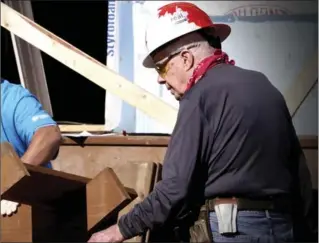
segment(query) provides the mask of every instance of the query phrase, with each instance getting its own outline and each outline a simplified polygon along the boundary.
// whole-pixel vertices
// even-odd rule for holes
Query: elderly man
[[[36,97],[31,94],[28,90],[19,85],[12,84],[6,80],[1,79],[1,142],[9,142],[13,147],[18,155],[24,163],[52,168],[50,161],[55,158],[58,152],[61,140],[61,136],[60,131],[56,123],[42,107]],[[1,200],[1,215],[10,215],[16,211],[18,206],[18,203],[5,200]]]
[[[284,99],[281,94],[262,73],[244,69],[234,66],[234,62],[229,60],[227,54],[221,51],[221,43],[230,35],[230,27],[222,24],[213,24],[207,14],[193,4],[178,2],[168,4],[158,9],[158,14],[146,34],[146,43],[149,53],[143,63],[146,68],[155,68],[159,75],[158,83],[165,85],[180,102],[180,106],[177,121],[173,131],[163,164],[162,180],[156,185],[152,193],[125,215],[120,218],[118,223],[105,230],[92,235],[89,242],[120,242],[164,224],[170,219],[175,219],[178,225],[185,223],[197,212],[195,221],[189,228],[191,242],[262,242],[293,241],[293,217],[297,216],[301,225],[306,225],[305,218],[309,215],[312,189],[309,172]]]

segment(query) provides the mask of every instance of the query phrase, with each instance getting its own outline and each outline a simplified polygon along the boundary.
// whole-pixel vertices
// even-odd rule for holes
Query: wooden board
[[[120,98],[129,104],[139,109],[162,124],[172,127],[175,125],[177,114],[177,109],[167,103],[139,86],[127,80],[123,77],[108,68],[104,65],[60,38],[14,10],[5,4],[1,2],[1,26],[5,28],[9,31],[23,39],[60,62],[88,79],[97,85]]]
[[[112,168],[114,164],[124,164],[130,161],[147,161],[162,162],[166,148],[162,147],[148,146],[150,147],[143,147],[131,145],[132,146],[110,145],[111,146],[104,145],[83,146],[76,145],[74,146],[61,146],[59,156],[52,162],[55,169],[70,173],[92,178],[96,176],[101,171],[108,166]],[[120,180],[122,180],[121,175],[117,174]]]
[[[12,217],[2,221],[2,229],[5,229],[6,237],[11,241],[18,241],[22,238],[28,238],[31,234],[33,242],[41,242],[49,240],[56,241],[85,241],[89,230],[105,218],[115,215],[132,200],[130,196],[123,185],[119,180],[113,170],[109,168],[104,168],[97,177],[92,179],[42,167],[25,164],[18,158],[10,144],[5,143],[1,145],[1,160],[3,180],[5,190],[1,194],[1,198],[30,205],[32,206],[32,229],[27,218],[31,219],[30,213],[20,212],[20,210]],[[12,229],[13,226],[24,231],[23,236],[19,235],[14,235]],[[24,225],[20,225],[14,222],[20,222]]]
[[[56,160],[53,161],[53,166],[58,169],[64,171],[87,177],[93,177],[106,166],[114,164],[120,164],[125,163],[128,161],[152,161],[156,163],[162,163],[165,155],[166,150],[170,137],[168,136],[149,136],[139,136],[122,136],[92,137],[84,138],[81,140],[74,140],[70,138],[64,137],[62,146],[61,146],[59,155]],[[303,149],[313,149],[317,150],[318,146],[318,136],[299,136]],[[318,164],[318,160],[310,160],[309,164]],[[318,174],[317,169],[313,173]],[[309,168],[313,168],[310,165]]]
[[[134,135],[126,135],[128,136],[121,135],[99,136],[92,136],[80,138],[72,137],[68,137],[67,135],[63,136],[63,140],[62,145],[73,146],[73,145],[86,146],[92,146],[101,145],[103,146],[108,145],[113,146],[117,145],[122,146],[144,146],[167,147],[170,137],[169,135],[145,135],[147,134],[138,135],[132,134]]]
[[[31,210],[31,206],[27,205],[21,205],[18,209],[18,213],[10,217],[5,217],[1,216],[1,221],[0,223],[1,227],[0,242],[32,242],[32,225]]]
[[[7,192],[3,194],[3,198],[14,201],[23,203],[34,206],[41,205],[54,204],[58,201],[60,204],[69,194],[76,193],[80,190],[86,188],[86,194],[84,194],[82,199],[78,196],[80,200],[84,200],[86,203],[87,222],[90,229],[100,221],[112,214],[116,213],[128,204],[131,200],[130,196],[123,185],[119,180],[114,172],[111,168],[106,168],[99,173],[95,178],[91,179],[63,172],[60,172],[46,168],[33,166],[29,165],[25,165],[31,176],[24,178],[15,185],[10,188]]]
[[[95,200],[104,200],[104,197],[98,198],[101,193],[96,193],[96,189],[107,191],[113,195],[112,200],[113,207],[117,207],[116,203],[121,203],[130,198],[123,185],[114,173],[112,169],[106,168],[100,172],[100,173],[97,177],[92,179],[68,173],[22,163],[8,143],[1,144],[3,149],[1,154],[2,160],[3,170],[1,171],[3,174],[2,178],[4,186],[10,184],[9,189],[4,188],[1,194],[2,198],[32,205],[50,202],[54,201],[66,194],[70,192],[87,186],[87,191],[88,197],[94,196]],[[6,182],[12,177],[16,179],[16,174],[21,175],[20,171],[23,171],[22,176],[18,176],[19,180],[14,179],[15,183],[14,184]],[[16,167],[10,167],[8,166],[18,165],[20,170],[16,170]]]
[[[85,187],[90,180],[91,179],[63,172],[59,172],[54,170],[42,167],[24,164],[25,167],[30,175],[31,176],[24,177],[10,188],[10,189],[0,195],[5,199],[15,201],[23,203],[30,205],[45,204],[51,202],[60,198],[65,194],[78,189]],[[9,173],[14,174],[11,170],[6,172]]]
[[[60,128],[61,133],[77,133],[85,131],[90,132],[105,132],[111,130],[104,125],[96,125],[83,124],[79,125],[59,125],[59,130]]]
[[[145,162],[129,161],[125,162],[127,163],[123,163],[111,164],[110,162],[108,166],[112,168],[116,174],[123,184],[125,186],[129,186],[135,189],[139,197],[143,198],[149,194],[152,189],[152,186],[154,182],[155,173],[156,169],[156,164],[152,162]]]
[[[118,212],[128,204],[129,204],[131,198],[116,175],[112,169],[106,168],[101,172],[92,180],[88,183],[86,188],[87,222],[88,232],[102,220],[107,220],[110,215]]]
[[[5,142],[1,144],[1,197],[3,193],[4,193],[15,184],[23,178],[30,175],[26,168],[23,165],[13,148],[9,143]],[[15,173],[14,174],[8,173],[11,171],[15,171]]]

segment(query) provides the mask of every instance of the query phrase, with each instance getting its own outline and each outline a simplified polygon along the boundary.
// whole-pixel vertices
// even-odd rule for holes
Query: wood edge
[[[84,124],[78,125],[62,124],[58,124],[59,128],[62,133],[80,133],[84,131],[89,132],[110,132],[110,130],[106,129],[105,125],[96,125]]]
[[[38,173],[45,174],[49,176],[54,176],[62,178],[68,180],[70,180],[78,182],[85,184],[89,183],[92,180],[89,178],[85,177],[69,173],[61,171],[51,169],[39,166],[37,166],[29,164],[24,164],[24,165],[27,170],[29,174],[34,173]]]
[[[18,156],[15,151],[12,145],[8,142],[3,142],[0,144],[1,152],[1,162],[5,157],[9,157],[8,158],[4,160],[7,161],[7,159],[12,159],[14,163],[12,165],[9,160],[10,165],[7,165],[9,170],[13,169],[14,171],[16,168],[19,172],[19,178],[13,178],[16,180],[10,180],[10,182],[13,182],[10,187],[5,188],[4,185],[1,179],[1,197],[11,189],[18,183],[26,177],[29,177],[30,175],[24,164]],[[2,169],[2,163],[1,165],[1,171]],[[5,151],[5,153],[2,152]]]
[[[124,187],[126,192],[127,192],[129,196],[132,200],[132,198],[136,199],[134,198],[138,197],[138,195],[136,191],[132,188],[126,187]]]
[[[95,136],[79,138],[67,137],[66,134],[63,138],[62,146],[75,145],[85,146],[86,145],[97,145],[104,146],[102,145],[117,146],[150,146],[167,147],[170,140],[170,135],[155,135],[127,136],[116,135],[104,136]],[[299,135],[299,140],[302,148],[318,149],[318,136],[314,135]]]
[[[129,207],[132,208],[137,204],[142,202],[143,200],[144,199],[138,196],[119,211],[118,216],[118,221],[120,217],[125,214],[131,210],[127,208]]]
[[[1,145],[0,149],[1,153],[1,158],[2,156],[2,151],[5,150],[9,152],[9,156],[10,155],[18,162],[17,165],[26,175],[30,176],[29,172],[28,171],[25,166],[25,165],[18,156],[15,151],[12,145],[8,142],[2,142],[0,145]]]
[[[111,211],[107,213],[104,217],[100,219],[96,222],[88,222],[87,228],[88,232],[90,232],[95,228],[103,221],[109,217],[109,216],[119,212],[129,204],[132,200],[130,193],[136,193],[135,190],[125,187],[124,186],[119,179],[112,168],[108,167],[107,167],[99,173],[93,179],[92,178],[88,184],[87,182],[86,191],[87,198],[89,194],[92,194],[87,190],[90,190],[92,184],[96,183],[97,180],[105,173],[108,177],[112,177],[112,179],[117,186],[118,189],[122,195],[122,198],[119,204],[114,207]],[[88,209],[88,204],[87,207]]]
[[[11,198],[10,195],[10,191],[15,190],[16,187],[23,183],[26,179],[30,178],[30,175],[25,174],[24,176],[23,176],[10,187],[5,190],[1,191],[1,199],[3,199],[11,201],[21,201],[19,200],[14,199],[16,198]],[[18,203],[22,203],[26,205],[30,205],[28,203],[20,202]],[[6,196],[9,195],[9,197]]]
[[[87,230],[89,234],[96,232],[96,228],[100,225],[100,223],[106,220],[112,215],[117,214],[131,202],[132,201],[128,198],[126,198],[111,211],[106,215],[99,221],[92,225],[87,224]]]
[[[113,178],[113,180],[117,183],[115,184],[119,185],[119,189],[121,192],[127,199],[132,200],[132,199],[129,193],[126,189],[123,184],[118,177],[112,168],[108,167],[104,170],[108,170],[110,174]]]
[[[115,135],[112,135],[108,136],[96,136],[79,138],[63,136],[63,139],[62,146],[75,145],[85,146],[86,145],[97,145],[124,146],[126,145],[131,146],[159,146],[166,147],[169,141],[170,137],[168,136],[127,136]]]
[[[300,135],[299,137],[298,135],[300,143],[302,148],[305,149],[318,149],[318,136],[312,135],[314,136],[310,135]]]

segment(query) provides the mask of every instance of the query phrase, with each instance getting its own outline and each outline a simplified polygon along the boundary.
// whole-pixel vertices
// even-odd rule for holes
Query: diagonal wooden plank
[[[3,3],[1,3],[1,26],[28,42],[86,78],[111,93],[118,96],[129,104],[134,106],[159,122],[172,128],[175,124],[177,115],[177,109],[162,100],[144,89],[128,81],[123,77],[108,68],[104,65],[65,41],[19,13]]]

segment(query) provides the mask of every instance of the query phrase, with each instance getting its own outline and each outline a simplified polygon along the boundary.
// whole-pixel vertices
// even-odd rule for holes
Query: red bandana
[[[198,80],[202,78],[209,69],[219,64],[223,63],[228,64],[235,65],[235,64],[234,60],[229,60],[229,58],[227,54],[219,49],[217,49],[214,53],[214,54],[208,57],[201,61],[195,69],[192,76],[191,77],[188,82],[187,86],[186,91],[190,89]]]

